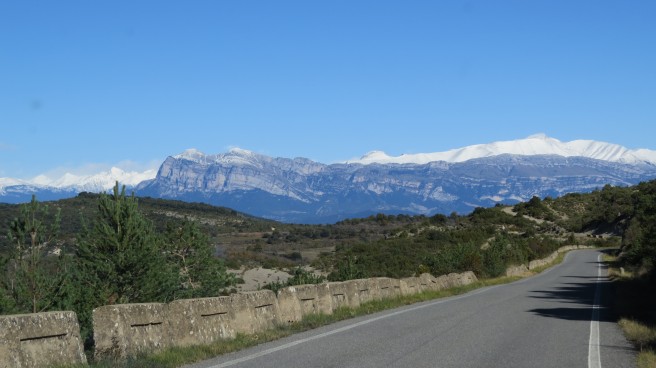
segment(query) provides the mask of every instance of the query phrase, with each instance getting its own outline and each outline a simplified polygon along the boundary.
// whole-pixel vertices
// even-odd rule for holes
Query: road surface
[[[190,367],[198,368],[247,367],[438,367],[587,367],[635,367],[635,353],[631,346],[623,337],[606,306],[608,297],[606,271],[598,261],[600,252],[595,250],[580,250],[568,253],[563,263],[536,276],[508,284],[479,289],[463,295],[421,303],[341,322],[196,364]]]

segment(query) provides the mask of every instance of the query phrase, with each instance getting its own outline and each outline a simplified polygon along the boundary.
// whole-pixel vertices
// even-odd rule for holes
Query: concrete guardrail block
[[[234,338],[236,334],[233,325],[235,318],[234,310],[232,306],[230,297],[226,296],[224,297],[217,297],[177,300],[169,303],[169,321],[170,337],[173,345],[178,346],[187,346],[205,344],[210,344],[221,339]]]
[[[80,336],[79,324],[75,313],[70,311],[48,312],[43,313],[0,316],[0,367],[17,367],[26,368],[51,366],[55,365],[86,364],[86,358]]]
[[[112,358],[110,359],[124,358],[142,353],[154,352],[171,346],[168,324],[168,305],[161,303],[142,303],[140,304],[131,304],[111,305],[99,307],[93,310],[93,326],[95,346],[94,356],[98,359]]]

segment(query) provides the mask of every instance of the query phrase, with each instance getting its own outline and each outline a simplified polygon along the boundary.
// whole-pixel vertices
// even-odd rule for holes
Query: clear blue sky
[[[28,178],[58,168],[82,170],[121,163],[125,168],[142,168],[192,147],[208,153],[219,153],[235,146],[274,156],[305,157],[327,163],[358,157],[373,149],[393,154],[441,151],[466,145],[521,138],[540,131],[561,140],[592,139],[621,144],[630,148],[656,148],[656,1],[555,1],[385,1],[381,0],[277,1],[55,1],[3,0],[0,5],[0,177]]]

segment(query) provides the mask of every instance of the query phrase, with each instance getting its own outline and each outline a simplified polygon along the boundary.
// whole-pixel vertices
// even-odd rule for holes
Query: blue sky
[[[51,170],[86,171],[117,164],[128,169],[144,169],[190,147],[216,154],[235,146],[274,156],[305,157],[327,163],[358,157],[374,149],[393,154],[441,151],[472,144],[522,138],[541,131],[560,140],[589,139],[611,142],[634,148],[656,148],[656,1],[382,1],[335,0],[327,1],[6,1],[0,3],[0,177],[29,178]]]

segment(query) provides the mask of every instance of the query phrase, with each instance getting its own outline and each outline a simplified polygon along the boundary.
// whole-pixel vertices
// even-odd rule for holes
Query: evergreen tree
[[[78,238],[76,253],[78,266],[78,276],[90,295],[85,295],[86,303],[93,307],[104,305],[123,303],[167,301],[173,298],[175,287],[175,274],[165,259],[163,251],[158,245],[158,240],[152,225],[138,210],[137,200],[133,195],[129,197],[125,195],[125,185],[119,193],[119,186],[117,182],[111,195],[103,194],[99,197],[97,217],[91,226],[85,224],[82,232]]]
[[[167,224],[165,252],[168,260],[178,271],[178,289],[174,298],[186,298],[216,296],[227,287],[234,285],[235,281],[234,275],[228,273],[222,261],[213,254],[214,252],[207,236],[199,228],[195,222],[186,219],[178,228]]]
[[[63,259],[55,254],[48,256],[48,247],[53,244],[59,230],[60,215],[59,211],[52,217],[47,206],[42,206],[33,195],[31,202],[20,206],[20,216],[11,221],[7,237],[11,241],[10,256],[2,261],[4,273],[2,280],[2,286],[3,290],[0,294],[0,306],[3,312],[28,312],[35,313],[44,311],[59,305],[58,294],[62,288],[67,275],[63,270]]]

